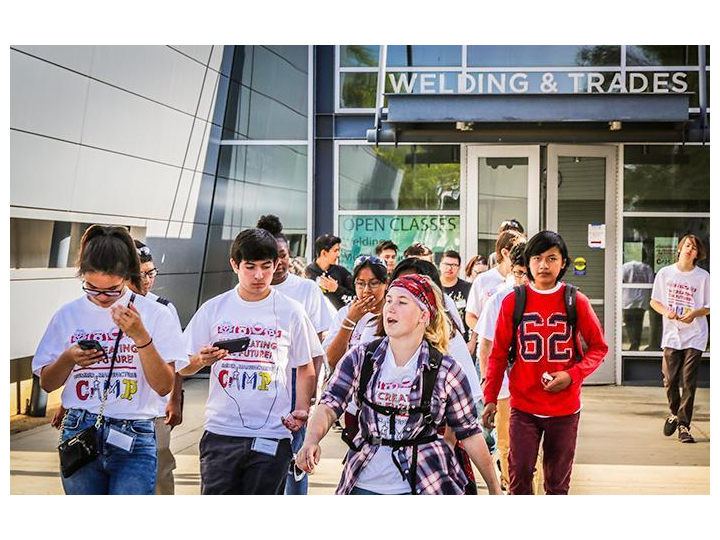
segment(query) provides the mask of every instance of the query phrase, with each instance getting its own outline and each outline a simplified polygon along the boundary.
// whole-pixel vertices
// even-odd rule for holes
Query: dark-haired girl
[[[334,369],[340,360],[352,347],[375,339],[378,320],[381,315],[387,289],[387,283],[388,273],[385,261],[375,256],[364,255],[356,259],[353,271],[353,281],[356,296],[350,304],[341,308],[337,313],[323,342],[330,368]],[[344,416],[345,429],[348,434],[353,435],[357,430],[357,407],[351,402],[348,406]]]
[[[541,438],[543,442],[544,487],[546,494],[568,494],[576,445],[581,405],[581,383],[600,365],[608,351],[601,325],[586,296],[578,291],[576,296],[577,332],[569,326],[564,294],[566,286],[561,280],[569,263],[567,247],[561,236],[553,231],[542,231],[529,240],[524,251],[530,284],[525,286],[525,304],[522,318],[515,336],[513,318],[516,300],[516,291],[510,292],[502,302],[497,322],[492,351],[489,358],[484,395],[485,408],[482,417],[485,428],[493,428],[498,396],[508,364],[508,353],[514,340],[517,353],[509,374],[510,404],[509,439],[509,494],[533,494],[532,480]],[[580,343],[580,334],[588,346],[583,354]]]
[[[180,332],[170,312],[163,306],[129,290],[129,283],[140,289],[140,264],[133,240],[125,228],[93,225],[82,235],[78,274],[83,280],[83,296],[62,306],[52,318],[33,358],[33,369],[45,391],[51,392],[63,386],[62,403],[68,410],[61,431],[61,440],[66,440],[94,424],[98,430],[99,457],[62,480],[66,494],[154,494],[157,461],[154,423],[156,398],[169,393],[173,385],[175,361],[182,366],[187,364]],[[86,348],[88,340],[94,340],[102,350],[80,348],[80,341]]]

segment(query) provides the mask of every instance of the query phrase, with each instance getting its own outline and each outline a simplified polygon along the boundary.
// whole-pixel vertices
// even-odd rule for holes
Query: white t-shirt
[[[505,278],[500,273],[496,267],[479,275],[473,282],[469,295],[466,311],[474,314],[479,317],[482,313],[486,302],[492,295],[497,287],[505,282]]]
[[[182,333],[182,328],[176,308],[172,303],[164,304],[157,302],[159,296],[149,291],[145,296],[148,299],[155,302],[169,310],[173,316],[181,335]],[[160,396],[159,394],[155,394],[156,398],[156,417],[166,417],[166,410],[170,397],[170,392],[164,396]],[[176,363],[176,372],[183,368],[178,366]],[[180,346],[184,351],[184,344],[181,342]]]
[[[502,303],[505,297],[513,291],[512,287],[503,284],[497,288],[497,290],[486,304],[482,314],[479,319],[474,330],[480,339],[486,339],[490,341],[494,341],[495,330]],[[498,399],[505,399],[510,397],[508,372],[505,371],[500,391],[499,390]]]
[[[101,343],[108,357],[86,368],[74,367],[65,383],[61,398],[63,407],[83,409],[95,414],[99,413],[102,396],[109,369],[118,328],[112,319],[110,308],[102,308],[83,296],[62,306],[52,318],[36,350],[32,364],[33,372],[39,376],[43,367],[54,363],[63,352],[79,340],[94,339]],[[150,386],[145,377],[138,352],[132,339],[124,334],[120,341],[105,408],[104,415],[109,418],[133,420],[154,418],[157,414],[158,395]],[[147,331],[151,335],[154,347],[166,363],[175,362],[175,369],[179,371],[189,363],[182,342],[182,335],[170,312],[165,306],[137,294],[134,303]],[[129,289],[114,303],[127,306],[132,293]]]
[[[704,269],[697,267],[688,272],[681,272],[674,264],[663,268],[657,273],[653,286],[651,298],[661,303],[680,316],[692,310],[710,307],[710,274]],[[663,317],[663,325],[662,348],[669,348],[681,350],[690,348],[705,351],[708,339],[708,330],[707,315],[695,319],[689,324]]]
[[[157,300],[159,296],[151,292],[146,293],[146,298],[147,298],[158,303],[168,308],[173,316],[179,328],[182,329],[182,326],[177,310],[172,302],[165,304],[161,304]]]
[[[417,349],[410,360],[402,367],[397,366],[391,349],[388,347],[380,372],[377,379],[376,403],[381,406],[399,407],[408,405],[412,384],[417,374],[419,357],[421,346]],[[377,451],[359,474],[356,486],[360,488],[383,494],[401,494],[410,492],[410,487],[408,481],[403,479],[392,458],[392,448],[385,446],[380,446]],[[390,433],[390,417],[377,412],[379,434],[382,438],[400,440],[408,420],[408,415],[396,415],[395,435]]]
[[[448,346],[448,354],[459,364],[468,380],[474,402],[476,402],[483,396],[483,392],[480,383],[474,364],[466,343],[460,333],[456,333],[454,337],[450,339]]]
[[[448,294],[444,293],[443,294],[445,305],[447,309],[447,313],[456,323],[458,327],[460,332],[464,334],[465,330],[465,326],[464,321],[461,319],[456,303]]]
[[[316,333],[321,333],[327,331],[330,327],[333,317],[324,300],[325,297],[317,284],[313,280],[305,279],[295,275],[288,273],[286,280],[278,285],[273,285],[272,288],[280,291],[287,296],[297,301],[304,307],[307,314],[314,327]]]
[[[286,416],[291,412],[292,368],[303,366],[311,362],[312,352],[309,337],[315,330],[300,304],[274,289],[262,301],[248,302],[241,299],[236,287],[207,301],[200,307],[184,331],[187,355],[194,355],[204,346],[218,341],[250,337],[250,345],[246,351],[229,355],[211,366],[210,388],[206,406],[206,431],[227,436],[284,439],[291,437],[290,431],[281,423],[281,416]]]
[[[376,339],[375,333],[377,329],[377,319],[375,315],[371,313],[367,313],[358,321],[351,334],[346,352],[361,343],[365,343],[370,342]],[[323,341],[322,345],[326,351],[339,332],[345,318],[349,310],[349,306],[345,305],[337,313],[332,322],[330,328]],[[356,404],[353,399],[348,405],[346,411],[350,414],[356,415],[358,410]]]

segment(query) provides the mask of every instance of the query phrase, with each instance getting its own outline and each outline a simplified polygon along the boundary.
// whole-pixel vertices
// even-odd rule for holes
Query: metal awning
[[[531,123],[538,122],[608,122],[612,121],[635,122],[688,122],[689,94],[633,94],[609,93],[605,94],[388,94],[388,111],[385,122],[392,124],[411,123],[494,122]]]
[[[367,141],[372,142],[397,142],[408,139],[410,132],[414,141],[493,139],[521,140],[528,136],[536,137],[540,130],[552,141],[554,132],[560,140],[572,140],[573,136],[583,137],[592,132],[592,139],[607,132],[609,141],[633,140],[635,133],[656,130],[665,137],[669,134],[682,132],[691,120],[689,113],[690,94],[661,93],[651,94],[608,93],[604,94],[387,94],[387,112],[376,116],[376,128],[367,131]],[[620,122],[622,131],[608,133],[610,122]]]

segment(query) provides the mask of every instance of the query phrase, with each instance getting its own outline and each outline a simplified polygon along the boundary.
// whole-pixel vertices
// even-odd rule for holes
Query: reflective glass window
[[[231,83],[229,89],[223,133],[223,139],[286,140],[307,140],[307,111],[308,93],[307,46],[238,46],[235,51]]]
[[[626,65],[631,66],[698,66],[698,45],[628,45],[626,48]]]
[[[708,253],[708,259],[699,263],[700,267],[710,270],[709,218],[659,217],[625,217],[623,221],[623,258],[622,273],[624,285],[622,291],[622,350],[661,351],[662,317],[649,306],[652,284],[657,273],[660,269],[676,262],[678,242],[686,232],[696,234],[704,243]]]
[[[462,65],[462,47],[458,45],[390,45],[387,49],[387,67],[411,67],[415,66],[420,67],[445,66],[450,67]]]
[[[620,54],[621,50],[619,45],[522,45],[510,46],[481,45],[467,47],[467,58],[468,66],[475,67],[561,67],[584,66],[620,66]]]
[[[379,64],[379,45],[340,45],[340,67],[377,67]]]
[[[388,146],[344,145],[340,147],[339,162],[339,210],[459,210],[460,178],[459,145],[413,145],[393,147]]]
[[[708,146],[626,145],[624,153],[624,182],[623,207],[625,211],[690,212],[710,212],[710,150]]]
[[[377,81],[378,77],[377,73],[358,72],[340,73],[340,108],[375,108],[376,103]]]

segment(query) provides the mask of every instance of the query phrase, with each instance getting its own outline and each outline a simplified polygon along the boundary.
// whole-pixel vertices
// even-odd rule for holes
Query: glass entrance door
[[[529,236],[539,231],[539,208],[540,146],[468,146],[467,151],[467,212],[462,227],[466,232],[466,253],[468,258],[476,254],[487,256],[494,251],[498,228],[503,220],[518,219]]]
[[[615,214],[616,192],[616,146],[578,146],[548,145],[547,156],[547,229],[557,231],[567,242],[571,263],[562,281],[576,285],[589,299],[604,328],[609,351],[605,361],[586,381],[592,383],[615,383],[619,378],[616,373],[615,328],[615,312],[617,288],[617,267]]]

